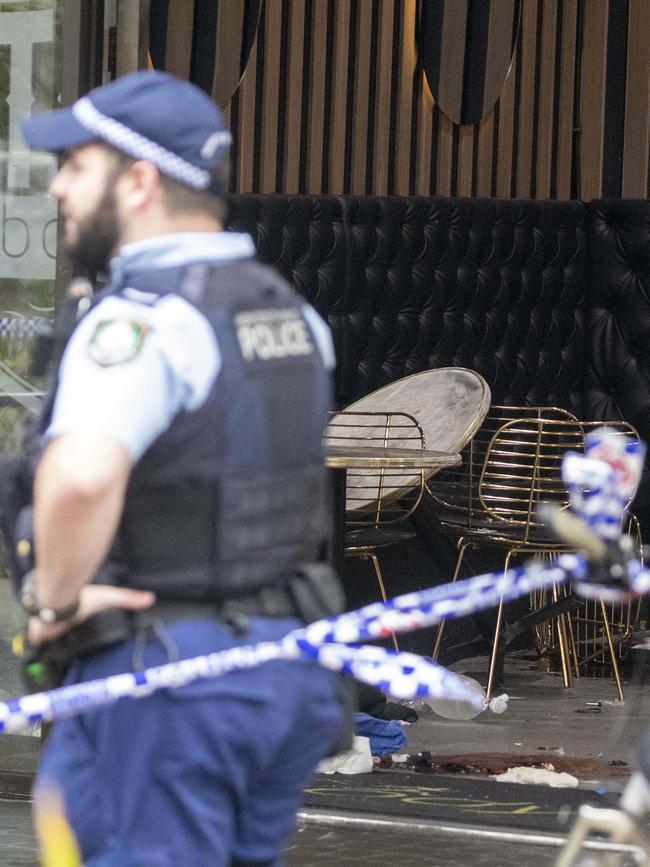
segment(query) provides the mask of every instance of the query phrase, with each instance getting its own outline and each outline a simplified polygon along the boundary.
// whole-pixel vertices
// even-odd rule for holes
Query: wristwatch
[[[52,624],[68,621],[74,618],[78,611],[80,603],[79,599],[65,608],[59,609],[48,606],[39,606],[36,599],[36,574],[35,570],[31,570],[25,575],[20,594],[20,603],[22,608],[31,616],[35,616],[45,623]]]

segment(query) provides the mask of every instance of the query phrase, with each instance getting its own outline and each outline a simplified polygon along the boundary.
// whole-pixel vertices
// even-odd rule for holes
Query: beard
[[[118,245],[121,234],[121,227],[117,211],[117,206],[112,183],[108,183],[105,191],[94,212],[79,222],[75,239],[64,243],[64,249],[73,266],[75,273],[87,275],[92,280],[99,273],[106,273],[109,269],[109,263]]]

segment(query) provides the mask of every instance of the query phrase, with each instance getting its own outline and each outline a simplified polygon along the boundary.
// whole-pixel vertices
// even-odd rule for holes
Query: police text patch
[[[242,354],[246,361],[271,361],[309,355],[315,351],[310,331],[299,310],[292,308],[266,309],[239,312],[234,318],[237,336]]]
[[[89,342],[88,349],[90,355],[100,366],[109,366],[126,362],[136,356],[140,350],[145,336],[148,330],[148,325],[126,318],[115,318],[98,323]]]

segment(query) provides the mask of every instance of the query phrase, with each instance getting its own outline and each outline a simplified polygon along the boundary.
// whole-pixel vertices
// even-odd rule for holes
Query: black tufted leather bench
[[[650,202],[643,200],[596,200],[589,203],[553,201],[407,197],[299,196],[241,194],[230,198],[230,228],[252,233],[261,259],[277,268],[314,304],[331,326],[337,353],[336,393],[341,407],[391,381],[424,369],[453,365],[472,368],[482,374],[491,387],[494,404],[559,405],[588,420],[623,418],[635,425],[644,439],[650,443]],[[650,484],[636,509],[650,518]]]

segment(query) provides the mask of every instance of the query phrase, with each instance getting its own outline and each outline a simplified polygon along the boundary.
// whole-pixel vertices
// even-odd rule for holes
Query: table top
[[[403,412],[417,419],[423,431],[425,447],[453,453],[460,452],[471,439],[480,426],[489,408],[491,397],[489,387],[483,378],[473,370],[455,367],[432,369],[409,375],[386,385],[352,403],[341,412],[344,419],[346,412]]]
[[[458,453],[421,449],[395,447],[344,445],[336,445],[324,444],[326,466],[335,469],[371,469],[375,468],[438,469],[459,465],[462,457]]]

